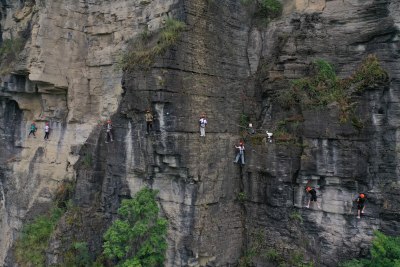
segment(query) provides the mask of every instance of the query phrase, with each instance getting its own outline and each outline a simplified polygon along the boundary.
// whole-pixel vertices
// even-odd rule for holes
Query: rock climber
[[[307,186],[305,190],[311,195],[307,205],[306,207],[309,208],[311,202],[315,202],[317,205],[319,209],[320,207],[320,206],[318,202],[317,201],[317,197],[316,190],[309,186]]]
[[[106,132],[105,143],[108,143],[108,139],[110,139],[111,143],[112,141],[113,143],[112,127],[113,129],[111,120],[107,120],[106,127]]]
[[[201,137],[205,137],[205,130],[207,123],[207,121],[205,117],[205,114],[202,114],[199,120],[200,131],[200,135]]]
[[[145,116],[147,130],[147,134],[149,134],[150,130],[152,130],[153,118],[154,118],[150,111],[151,110],[147,110]]]
[[[45,127],[44,129],[45,133],[44,140],[48,140],[49,138],[49,134],[50,130],[49,123],[47,122],[45,123]]]
[[[273,133],[272,132],[268,132],[268,129],[266,132],[268,141],[271,143],[272,143],[272,139]]]
[[[33,135],[36,139],[35,133],[37,130],[37,128],[35,122],[32,122],[30,128],[30,133],[29,131],[28,138],[32,133]]]
[[[241,161],[242,165],[245,165],[244,156],[244,151],[245,149],[243,141],[240,141],[239,146],[236,146],[235,144],[235,148],[238,149],[238,152],[235,159],[234,163],[238,163],[238,162],[241,157]]]
[[[358,197],[357,197],[355,201],[357,204],[357,210],[358,210],[357,214],[357,218],[359,219],[361,218],[361,214],[365,213],[364,212],[366,199],[366,195],[364,193],[360,193]]]
[[[252,123],[249,123],[248,132],[250,134],[255,134],[255,129],[253,127]]]

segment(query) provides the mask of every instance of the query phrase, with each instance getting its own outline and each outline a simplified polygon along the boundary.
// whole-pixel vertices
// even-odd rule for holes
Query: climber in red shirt
[[[365,213],[364,212],[366,199],[366,195],[364,193],[360,193],[358,197],[357,197],[355,201],[357,204],[358,215],[357,217],[358,219],[361,218],[361,214]]]
[[[309,208],[311,202],[315,202],[320,210],[320,208],[321,208],[318,202],[317,201],[317,197],[316,190],[312,188],[309,186],[307,186],[305,190],[311,195],[310,198],[306,207]]]

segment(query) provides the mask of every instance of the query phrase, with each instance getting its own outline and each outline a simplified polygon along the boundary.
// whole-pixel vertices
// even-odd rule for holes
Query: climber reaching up
[[[317,201],[317,197],[316,190],[309,186],[307,186],[305,190],[310,194],[310,198],[306,207],[309,208],[311,202],[315,202],[320,210],[320,208],[321,208],[318,202]]]
[[[365,213],[364,212],[366,199],[366,195],[364,193],[360,193],[358,197],[355,200],[355,201],[357,204],[357,218],[359,219],[361,218],[361,214]]]
[[[105,143],[108,143],[108,140],[109,138],[112,143],[113,141],[113,137],[112,130],[113,126],[112,125],[111,120],[108,120],[105,127],[106,127],[106,130]]]
[[[36,139],[35,133],[37,130],[37,128],[35,122],[32,122],[30,128],[30,133],[29,131],[28,138],[32,133],[33,135]]]
[[[234,145],[236,146],[235,147],[238,151],[238,152],[235,159],[234,163],[238,163],[238,162],[240,158],[241,160],[242,165],[245,165],[244,155],[244,151],[245,149],[243,141],[240,141],[239,146]]]
[[[200,135],[201,137],[205,137],[205,130],[207,123],[207,121],[205,117],[205,114],[203,113],[200,118],[199,121],[200,131]]]

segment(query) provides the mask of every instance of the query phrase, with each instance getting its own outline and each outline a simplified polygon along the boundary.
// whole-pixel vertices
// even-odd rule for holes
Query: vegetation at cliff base
[[[372,242],[372,246],[370,250],[370,259],[355,259],[347,262],[340,265],[342,267],[400,267],[400,237],[391,237],[384,234],[378,231],[374,233],[375,236]]]
[[[46,251],[49,245],[49,241],[60,219],[68,209],[69,203],[75,187],[74,183],[68,180],[64,180],[57,189],[54,199],[54,207],[50,209],[47,213],[39,216],[24,225],[22,232],[15,244],[14,250],[16,261],[19,266],[45,266],[46,255]]]
[[[184,22],[171,18],[166,18],[163,28],[156,32],[151,32],[146,28],[140,35],[140,37],[130,42],[127,49],[127,52],[123,54],[118,64],[119,68],[129,71],[140,69],[149,69],[152,65],[156,57],[163,54],[172,46],[177,43],[183,31],[185,30],[186,26]]]
[[[145,187],[135,195],[133,199],[124,199],[118,211],[119,218],[114,221],[103,237],[105,241],[103,245],[104,250],[104,254],[108,259],[118,261],[118,266],[135,267],[144,266],[149,267],[162,266],[164,261],[167,245],[166,241],[167,225],[167,221],[159,216],[159,208],[156,201],[156,196],[158,192]]]
[[[74,242],[69,249],[64,256],[64,264],[67,266],[77,266],[75,267],[82,266],[88,267],[91,266],[97,266],[92,261],[89,251],[88,246],[86,242]]]
[[[52,233],[57,223],[63,214],[64,210],[60,208],[53,208],[49,214],[43,215],[38,217],[32,222],[25,225],[22,231],[22,236],[17,240],[15,248],[15,255],[17,263],[21,266],[44,266],[45,260],[45,252],[48,246],[48,243]]]

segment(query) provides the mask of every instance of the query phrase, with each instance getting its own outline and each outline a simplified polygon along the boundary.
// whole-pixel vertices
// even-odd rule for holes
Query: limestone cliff
[[[115,217],[121,199],[129,197],[146,185],[158,190],[162,213],[169,221],[168,248],[165,266],[234,266],[241,262],[256,266],[275,266],[262,254],[248,256],[257,248],[272,249],[288,259],[300,254],[318,266],[335,266],[339,260],[367,254],[373,230],[378,229],[396,236],[400,225],[399,212],[397,135],[399,83],[399,22],[400,6],[395,0],[369,1],[309,1],[285,0],[282,16],[266,25],[253,17],[254,10],[238,1],[184,0],[147,1],[27,0],[18,2],[3,0],[1,4],[1,42],[13,41],[15,58],[6,59],[3,54],[0,120],[0,215],[0,265],[16,266],[12,247],[24,224],[50,207],[65,181],[73,181],[74,189],[70,197],[75,207],[62,218],[52,236],[46,255],[46,265],[62,265],[71,241],[86,241],[93,259],[101,253],[102,235]],[[354,111],[364,127],[356,127],[351,122],[341,123],[338,118],[338,106],[334,103],[323,109],[289,111],[278,104],[277,97],[282,91],[289,90],[291,81],[309,75],[312,61],[321,58],[332,63],[340,77],[348,77],[369,54],[375,54],[389,74],[390,81],[372,86],[354,98],[358,105]],[[132,40],[138,39],[144,31],[157,31],[169,16],[185,22],[186,28],[176,43],[156,60],[150,69],[123,71],[116,66]],[[279,124],[298,113],[303,114],[296,126],[296,143],[266,142],[265,130],[277,131]],[[256,137],[246,136],[246,165],[242,168],[232,163],[235,153],[234,145],[243,135],[243,114],[249,117],[258,133]],[[318,188],[322,209],[305,209],[306,196],[303,189],[307,183]],[[359,191],[367,192],[369,200],[365,216],[360,220],[356,219],[352,200]],[[105,144],[102,123],[110,117],[113,121],[115,142]],[[146,136],[144,113],[150,107],[156,118],[153,131]],[[208,125],[205,138],[199,138],[198,119],[202,112],[207,113]],[[28,137],[29,127],[34,120],[39,128],[36,138]],[[51,126],[50,141],[42,140],[45,121]],[[19,51],[16,42],[24,45]]]

